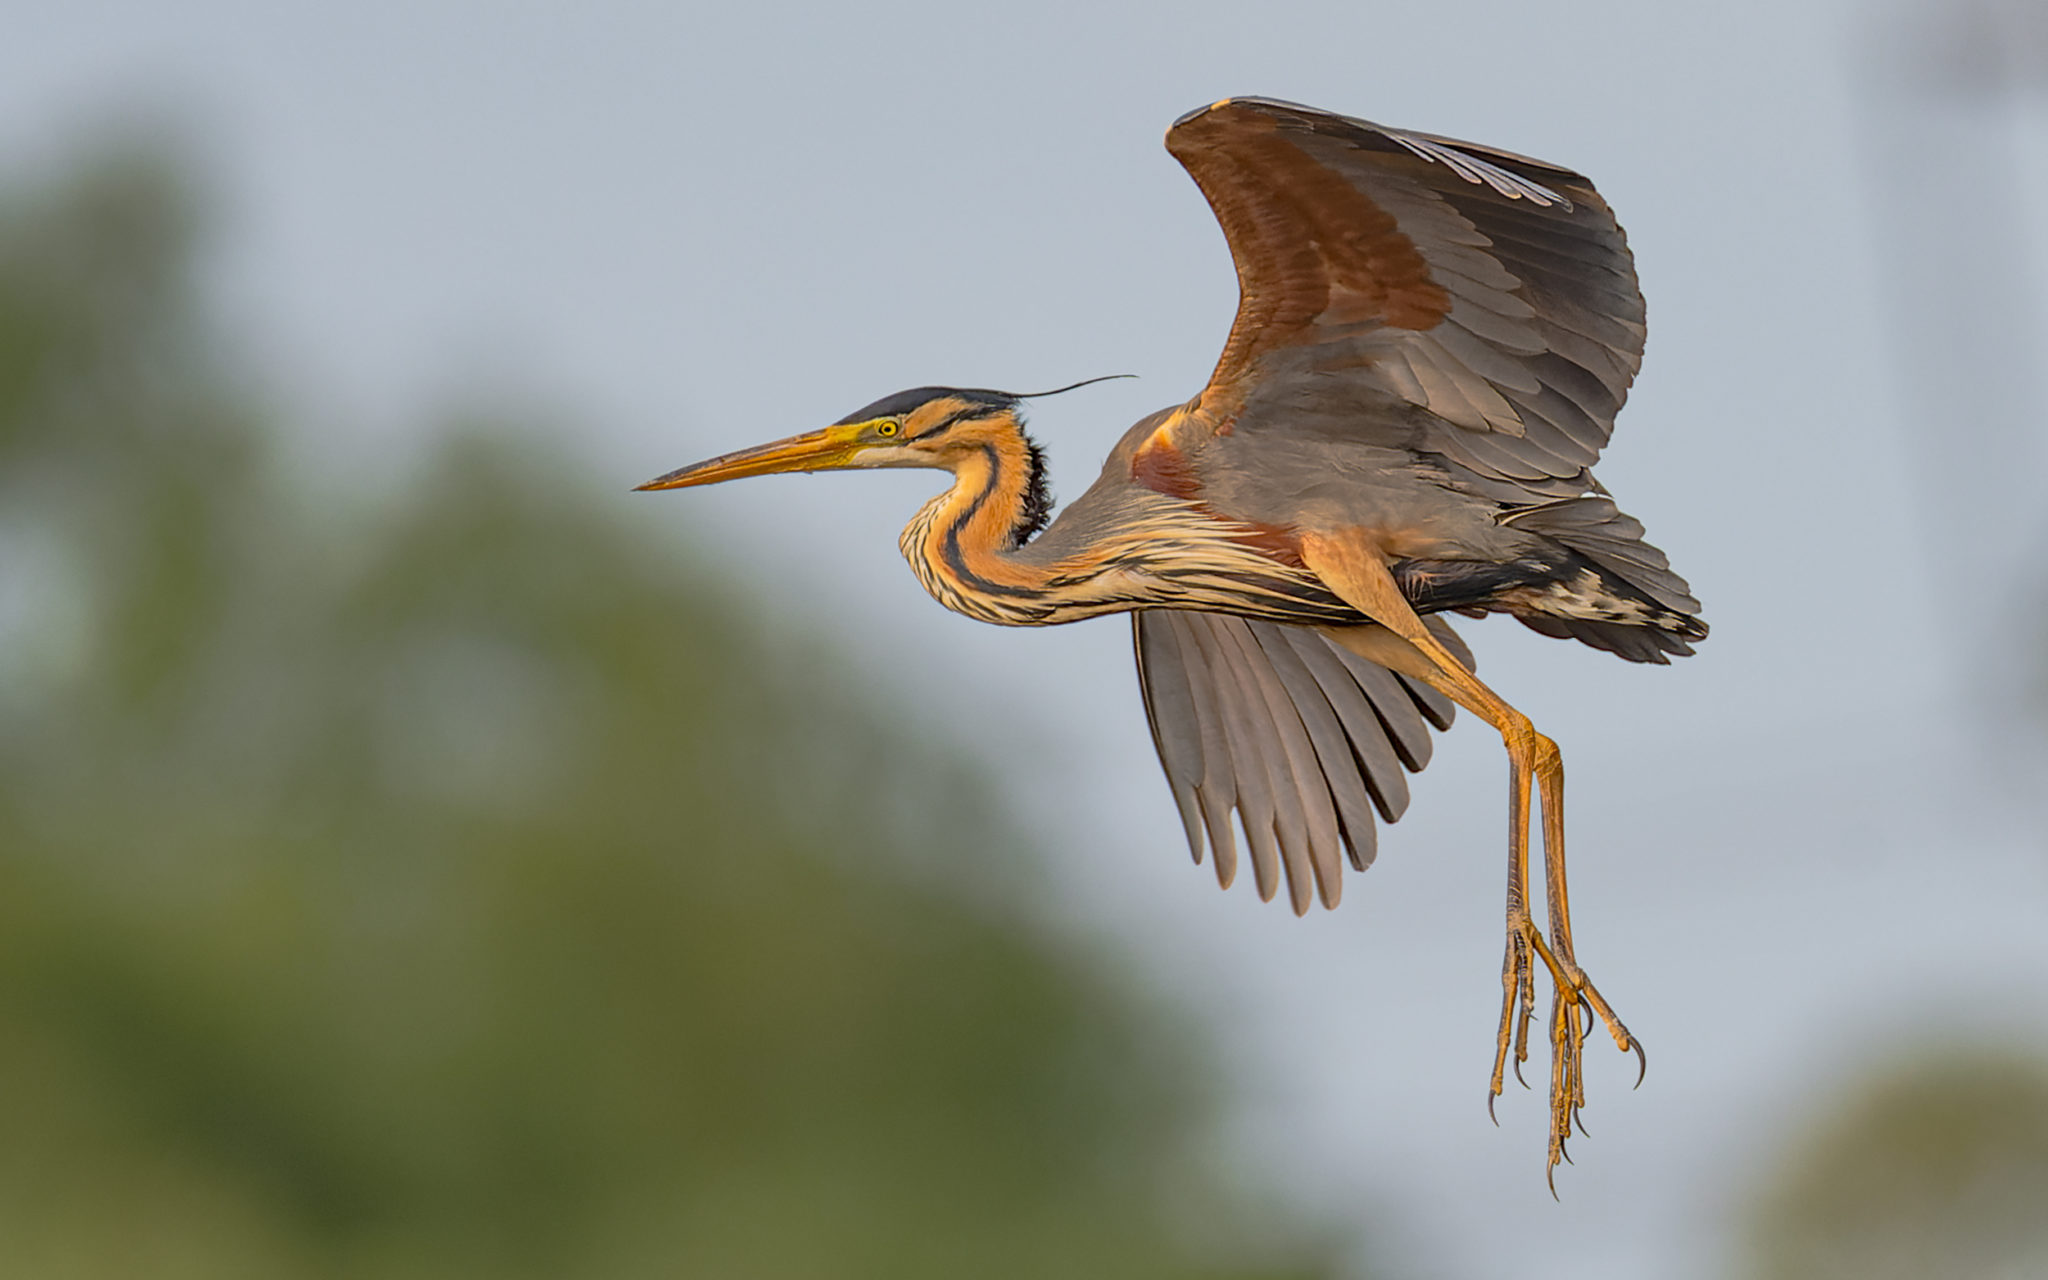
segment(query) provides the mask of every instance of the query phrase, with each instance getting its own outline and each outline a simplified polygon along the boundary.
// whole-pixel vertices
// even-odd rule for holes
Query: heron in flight
[[[1295,912],[1338,903],[1344,860],[1361,871],[1376,854],[1375,819],[1397,820],[1438,729],[1462,706],[1502,734],[1510,766],[1506,944],[1488,1107],[1527,1056],[1538,964],[1551,983],[1548,1176],[1553,1176],[1584,1098],[1581,1051],[1597,1017],[1622,1050],[1642,1050],[1576,959],[1567,892],[1560,752],[1474,673],[1470,653],[1440,615],[1506,613],[1546,636],[1574,639],[1632,661],[1664,663],[1706,635],[1698,601],[1591,473],[1641,361],[1646,313],[1622,230],[1588,179],[1570,170],[1491,148],[1382,126],[1276,100],[1237,97],[1188,113],[1169,128],[1165,144],[1207,197],[1235,260],[1241,299],[1220,360],[1198,395],[1139,420],[1114,447],[1098,480],[1053,520],[1042,452],[1024,430],[1020,393],[930,386],[889,395],[822,429],[679,469],[641,487],[667,490],[777,472],[913,467],[950,471],[953,484],[914,515],[899,544],[920,582],[943,606],[988,623],[1034,627],[1129,612],[1151,733],[1193,850],[1229,886],[1239,865],[1238,827],[1262,898],[1286,885]],[[1531,913],[1529,856],[1532,785],[1540,804],[1545,929]]]

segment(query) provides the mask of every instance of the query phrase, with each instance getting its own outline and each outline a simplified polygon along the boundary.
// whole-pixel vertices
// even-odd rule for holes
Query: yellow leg
[[[1337,593],[1384,628],[1331,629],[1324,633],[1367,659],[1426,682],[1500,731],[1510,762],[1510,849],[1506,910],[1506,949],[1502,972],[1503,1000],[1488,1094],[1489,1113],[1511,1062],[1519,1080],[1534,1009],[1533,965],[1540,959],[1552,978],[1555,991],[1550,1021],[1552,1064],[1547,1177],[1566,1156],[1566,1143],[1583,1102],[1582,1047],[1594,1014],[1604,1022],[1622,1050],[1642,1050],[1577,963],[1572,947],[1564,857],[1562,758],[1554,743],[1484,684],[1430,633],[1401,593],[1381,556],[1364,538],[1308,534],[1303,539],[1304,561]],[[1528,842],[1532,780],[1540,800],[1549,939],[1535,926],[1528,909]]]

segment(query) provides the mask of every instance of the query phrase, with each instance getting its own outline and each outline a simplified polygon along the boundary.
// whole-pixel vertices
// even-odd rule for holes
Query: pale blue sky
[[[1909,430],[1904,396],[1959,373],[1912,338],[1965,320],[1903,296],[1890,187],[1944,193],[1943,130],[2003,119],[2013,130],[1971,144],[2008,173],[1967,174],[1958,209],[2041,188],[2039,104],[1999,117],[1974,104],[1915,134],[1915,101],[1867,69],[1882,11],[1838,3],[1605,3],[740,6],[234,3],[13,5],[0,51],[0,162],[17,171],[105,116],[165,115],[201,144],[221,204],[212,276],[231,329],[328,421],[301,462],[352,474],[406,458],[432,410],[478,401],[569,416],[594,474],[655,526],[685,526],[822,617],[837,613],[862,675],[933,722],[1013,720],[991,751],[1061,863],[1063,912],[1107,936],[1221,1037],[1241,1088],[1233,1139],[1302,1199],[1392,1233],[1427,1276],[1711,1276],[1746,1178],[1842,1068],[1913,1030],[1997,1037],[2047,1025],[2048,893],[2040,840],[1985,772],[1974,723],[1954,713],[1957,585],[2012,584],[2020,562],[1981,533],[2036,499],[2011,455],[1982,465],[1981,490],[1930,492],[1931,454],[1971,446],[1971,423]],[[1235,286],[1219,231],[1158,138],[1182,110],[1236,93],[1263,93],[1538,155],[1591,174],[1628,228],[1650,305],[1649,352],[1601,476],[1692,580],[1716,632],[1695,660],[1647,671],[1495,621],[1468,626],[1488,678],[1562,742],[1571,768],[1574,883],[1582,958],[1653,1052],[1648,1084],[1612,1052],[1593,1062],[1589,1127],[1554,1205],[1543,1188],[1541,1100],[1508,1097],[1496,1132],[1480,1106],[1498,994],[1503,773],[1497,744],[1469,725],[1452,735],[1342,911],[1301,922],[1190,867],[1148,741],[1119,621],[1030,634],[972,625],[927,601],[895,554],[895,532],[936,481],[920,473],[776,479],[699,493],[626,497],[625,486],[701,456],[821,424],[892,389],[931,382],[1035,388],[1114,371],[1141,374],[1035,407],[1060,493],[1078,493],[1127,422],[1200,386],[1228,328]],[[2021,384],[1993,380],[1971,391],[1998,406]]]

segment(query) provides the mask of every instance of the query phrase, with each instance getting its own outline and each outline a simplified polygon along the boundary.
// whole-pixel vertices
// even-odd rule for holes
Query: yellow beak
[[[637,491],[663,490],[719,483],[745,477],[788,472],[844,469],[858,452],[857,427],[835,426],[728,454],[675,470],[637,487]]]

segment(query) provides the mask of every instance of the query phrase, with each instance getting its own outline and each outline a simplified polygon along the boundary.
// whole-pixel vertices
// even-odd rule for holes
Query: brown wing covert
[[[1577,478],[1599,456],[1641,361],[1645,310],[1625,237],[1589,180],[1569,170],[1470,143],[1401,131],[1270,100],[1237,98],[1186,116],[1168,132],[1167,147],[1195,178],[1225,231],[1240,281],[1240,306],[1222,357],[1194,407],[1193,417],[1222,432],[1286,430],[1305,404],[1374,406],[1403,403],[1428,411],[1423,445],[1484,476],[1557,496],[1555,481]],[[1361,415],[1359,431],[1387,430],[1386,415]]]

